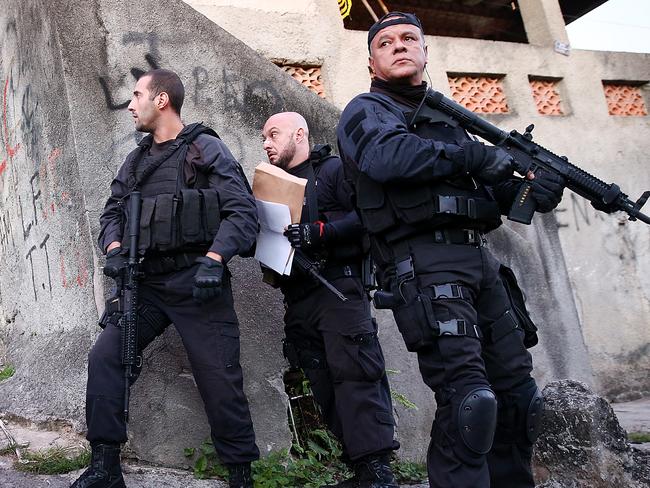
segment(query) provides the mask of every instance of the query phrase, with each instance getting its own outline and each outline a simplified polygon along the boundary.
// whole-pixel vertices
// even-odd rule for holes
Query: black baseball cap
[[[373,39],[379,31],[389,26],[401,24],[408,24],[416,26],[424,34],[421,22],[414,14],[395,11],[391,11],[380,18],[370,27],[368,34],[368,49],[370,52],[370,46]]]

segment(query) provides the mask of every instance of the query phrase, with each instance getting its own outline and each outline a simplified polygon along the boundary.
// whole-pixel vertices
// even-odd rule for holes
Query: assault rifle
[[[124,369],[124,416],[128,422],[129,406],[130,384],[135,375],[133,370],[141,365],[141,359],[138,355],[138,346],[137,342],[138,330],[138,283],[140,278],[139,233],[139,229],[141,209],[141,194],[138,190],[130,193],[129,206],[129,254],[126,268],[123,276],[121,296],[121,306],[123,313],[121,320],[122,324],[121,333],[121,344],[122,362]]]
[[[294,252],[294,261],[302,271],[307,273],[316,279],[343,302],[349,301],[347,297],[346,297],[324,277],[319,273],[318,266],[303,255],[297,248]]]
[[[424,101],[427,107],[439,111],[448,116],[466,130],[507,151],[515,159],[515,171],[524,176],[530,171],[535,173],[541,169],[563,177],[566,182],[566,187],[591,202],[596,209],[618,210],[626,212],[630,221],[639,220],[650,225],[650,217],[639,211],[650,197],[650,191],[645,191],[636,202],[629,199],[615,183],[608,184],[569,162],[565,156],[559,156],[532,141],[532,132],[534,125],[529,125],[523,135],[515,130],[505,132],[440,93],[429,89]],[[537,205],[534,199],[530,198],[531,184],[524,181],[507,218],[525,224],[530,224]]]

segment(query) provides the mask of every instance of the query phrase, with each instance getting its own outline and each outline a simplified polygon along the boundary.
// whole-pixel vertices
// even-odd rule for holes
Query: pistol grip
[[[523,182],[516,197],[508,215],[508,219],[517,222],[529,225],[537,207],[536,201],[531,197],[532,185],[527,182]]]

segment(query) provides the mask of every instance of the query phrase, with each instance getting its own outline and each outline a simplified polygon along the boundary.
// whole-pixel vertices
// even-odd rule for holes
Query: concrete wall
[[[307,117],[315,142],[333,141],[338,111],[297,84],[260,55],[179,0],[144,0],[126,12],[119,0],[60,0],[55,8],[41,0],[7,0],[0,16],[0,79],[3,98],[0,155],[0,354],[17,367],[16,376],[0,384],[0,410],[37,421],[61,420],[82,431],[87,352],[98,332],[96,322],[106,286],[98,267],[102,264],[94,243],[109,182],[138,137],[125,110],[137,72],[158,65],[176,70],[185,81],[187,93],[184,117],[188,122],[202,120],[216,129],[251,176],[254,165],[265,158],[260,143],[260,127],[269,114],[282,110],[297,110]],[[529,295],[533,315],[543,327],[540,345],[534,351],[540,382],[567,377],[593,382],[562,248],[567,243],[552,214],[538,219],[534,226],[504,226],[491,241],[496,253],[513,265]],[[179,338],[172,327],[148,349],[143,373],[132,396],[131,449],[143,460],[183,465],[182,448],[197,445],[208,436],[206,421]],[[235,300],[242,327],[242,363],[260,448],[264,452],[289,446],[289,438],[281,373],[285,365],[280,352],[282,306],[278,294],[261,284],[257,265],[252,259],[233,262]],[[268,45],[281,46],[274,35],[281,30],[309,33],[316,23],[320,25],[314,44],[321,49],[338,49],[330,73],[349,71],[350,86],[327,84],[337,106],[366,88],[364,34],[342,31],[333,2],[274,2],[274,11],[256,11],[253,0],[239,3],[228,17],[268,26]],[[424,459],[434,405],[433,397],[420,380],[414,355],[406,353],[390,315],[381,313],[381,335],[389,368],[401,371],[391,377],[393,387],[419,405],[416,412],[397,406],[403,457]],[[510,57],[530,56],[545,71],[550,54],[525,46],[432,38],[430,69],[436,85],[443,87],[445,59],[457,59],[452,53],[481,52],[484,66],[500,62],[505,48],[516,50]],[[304,56],[311,56],[311,39],[292,43],[284,44]],[[512,75],[522,101],[524,68]],[[534,118],[522,105],[515,106],[525,119]],[[517,123],[517,112],[503,121],[505,125]],[[563,134],[566,149],[571,149],[572,136]],[[261,31],[249,25],[241,37]],[[540,136],[551,132],[542,122]],[[279,22],[284,16],[292,21],[283,27]],[[565,132],[576,129],[569,123]]]
[[[554,41],[569,42],[557,0],[519,0],[518,4],[530,44],[522,44],[427,36],[429,81],[435,89],[449,95],[447,73],[501,74],[510,113],[486,117],[503,128],[522,131],[530,123],[535,123],[534,139],[555,152],[567,155],[571,161],[608,182],[615,182],[635,200],[650,184],[650,168],[646,162],[650,149],[650,117],[609,116],[601,80],[623,80],[646,83],[650,80],[650,54],[574,51],[565,56],[554,51]],[[582,331],[596,379],[596,389],[611,399],[631,398],[650,394],[650,322],[648,318],[650,310],[650,227],[640,222],[628,222],[623,215],[610,216],[597,212],[579,196],[567,192],[562,203],[554,213],[559,229],[559,241],[554,243],[558,259],[566,261],[571,287],[562,292],[575,297],[580,317],[569,326]],[[294,64],[320,64],[327,99],[342,109],[355,95],[368,89],[366,32],[345,30],[336,3],[330,0],[267,2],[256,0],[237,2],[229,0],[185,0],[191,5],[269,59]],[[565,116],[543,116],[536,111],[528,76],[560,78],[559,89],[565,111]],[[511,224],[507,232],[528,233],[520,224]],[[540,325],[555,333],[559,326],[553,321]],[[648,107],[648,87],[642,87]],[[252,28],[253,24],[266,26],[263,30]],[[528,289],[530,301],[538,298]]]

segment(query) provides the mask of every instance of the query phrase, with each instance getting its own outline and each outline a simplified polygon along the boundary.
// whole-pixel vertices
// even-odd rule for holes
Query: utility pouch
[[[518,321],[524,332],[524,344],[526,348],[530,348],[534,346],[538,343],[537,327],[533,322],[526,308],[524,295],[519,286],[512,270],[501,264],[499,272],[510,301],[512,309],[515,314]]]
[[[407,350],[412,352],[424,347],[431,345],[434,341],[434,329],[436,322],[431,303],[431,298],[423,294],[418,294],[406,304],[393,309],[394,317],[399,330],[403,337]]]
[[[204,189],[200,191],[202,195],[203,206],[201,214],[203,218],[203,227],[208,241],[212,241],[218,230],[220,225],[220,211],[219,196],[217,190],[211,189]]]
[[[356,198],[363,224],[372,233],[379,233],[395,225],[397,221],[391,205],[386,200],[384,187],[361,172],[357,181]]]
[[[175,195],[167,193],[156,196],[155,208],[153,214],[153,219],[151,235],[151,245],[149,248],[156,251],[166,251],[175,248],[175,231],[177,227],[175,220],[175,208],[178,204]]]
[[[204,241],[202,221],[202,206],[203,194],[194,189],[181,189],[181,214],[180,221],[182,224],[182,241],[185,243],[200,243]]]
[[[407,224],[415,224],[429,220],[433,217],[436,211],[434,195],[428,186],[414,186],[411,188],[391,188],[389,191],[389,197],[399,220]]]

